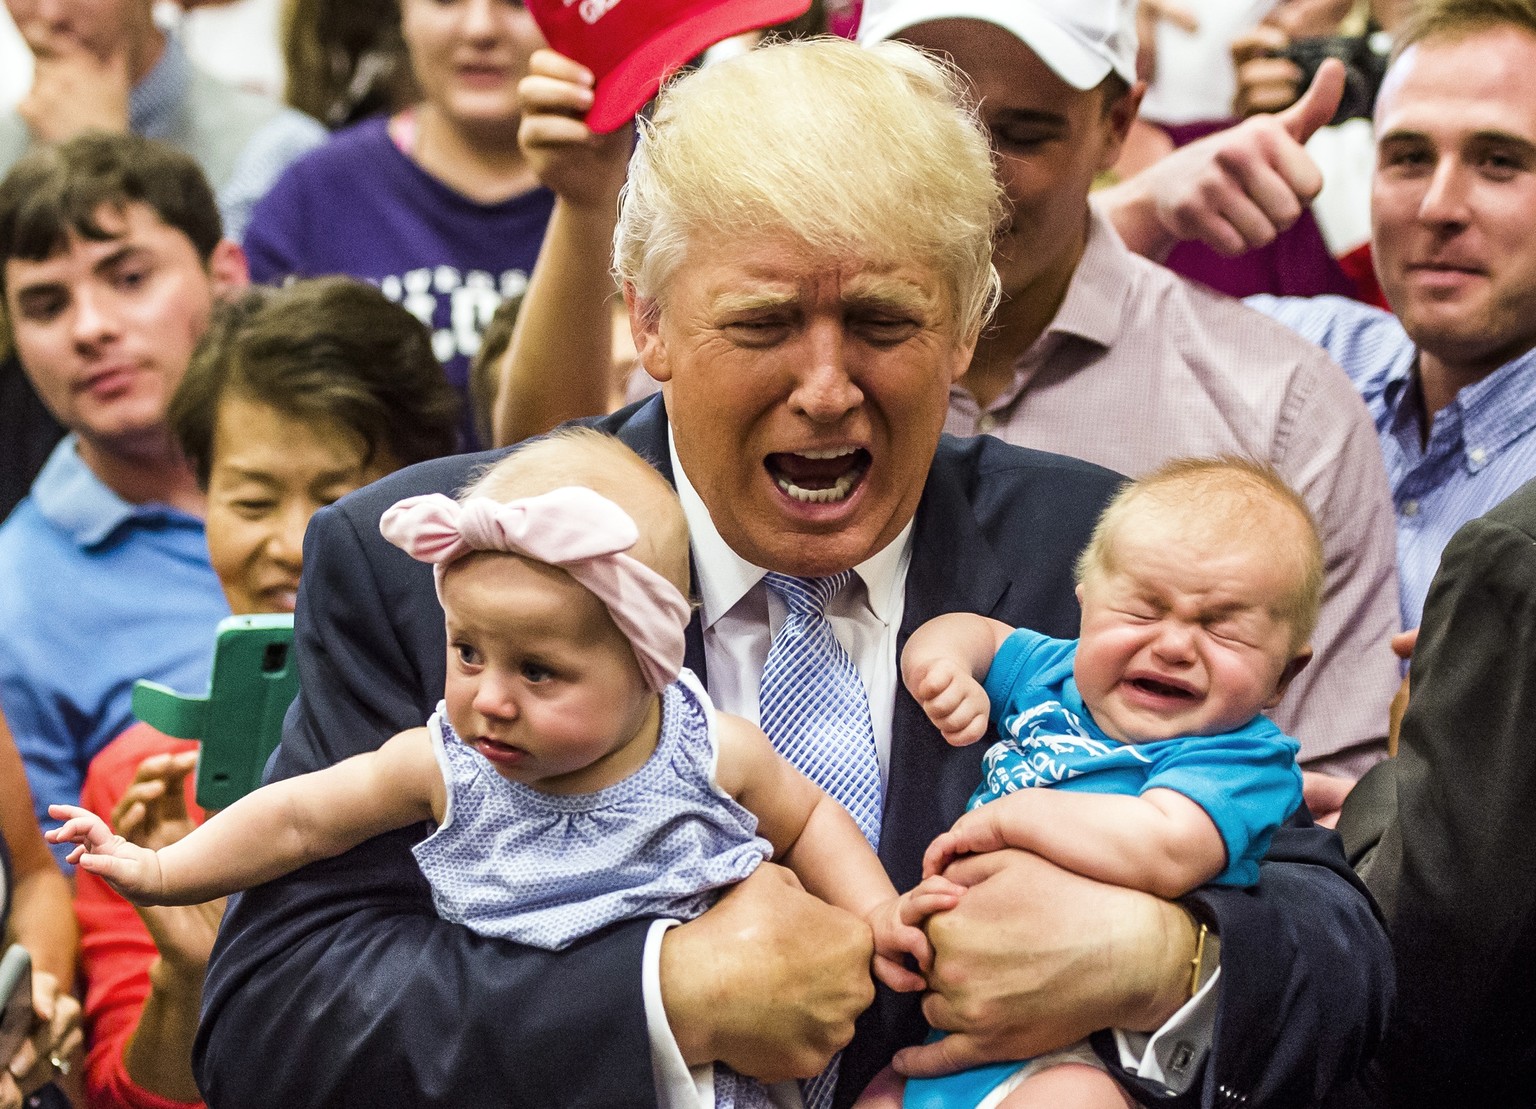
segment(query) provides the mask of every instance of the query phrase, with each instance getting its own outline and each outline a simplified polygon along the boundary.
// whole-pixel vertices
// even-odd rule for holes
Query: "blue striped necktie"
[[[836,639],[824,612],[826,604],[851,579],[851,570],[826,578],[798,578],[775,573],[765,574],[764,583],[786,604],[787,616],[770,646],[760,689],[760,722],[776,749],[851,814],[872,845],[878,847],[881,809],[880,775],[867,694],[853,661]]]
[[[787,616],[771,644],[764,670],[759,697],[761,726],[777,750],[848,811],[872,846],[878,847],[881,811],[880,775],[866,690],[851,657],[838,642],[824,613],[828,601],[851,580],[851,570],[826,578],[798,578],[775,573],[765,574],[764,584],[786,604]],[[836,1055],[821,1074],[800,1084],[807,1109],[830,1109],[840,1064]]]

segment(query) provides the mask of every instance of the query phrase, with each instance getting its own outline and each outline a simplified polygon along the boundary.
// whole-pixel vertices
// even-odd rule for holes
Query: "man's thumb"
[[[1312,82],[1300,99],[1279,114],[1280,122],[1298,143],[1304,143],[1320,128],[1330,122],[1337,111],[1345,88],[1345,71],[1343,63],[1335,58],[1327,58],[1319,67]]]

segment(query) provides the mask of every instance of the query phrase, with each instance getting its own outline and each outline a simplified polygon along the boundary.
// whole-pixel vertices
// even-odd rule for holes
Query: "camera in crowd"
[[[1352,118],[1371,118],[1374,104],[1388,66],[1390,43],[1389,37],[1379,31],[1367,35],[1314,37],[1295,39],[1278,54],[1290,60],[1300,68],[1302,74],[1298,90],[1309,88],[1324,58],[1337,57],[1344,63],[1346,74],[1345,86],[1339,107],[1331,123],[1338,124]]]

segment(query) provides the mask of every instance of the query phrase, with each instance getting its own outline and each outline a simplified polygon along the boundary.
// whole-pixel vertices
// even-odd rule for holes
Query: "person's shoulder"
[[[960,437],[942,435],[933,462],[933,474],[957,480],[977,500],[1045,495],[1052,500],[1075,499],[1084,495],[1107,497],[1126,481],[1124,476],[1106,468],[1074,457],[1013,445],[991,435]]]
[[[380,116],[369,118],[326,136],[316,145],[295,159],[279,181],[279,185],[302,183],[310,187],[329,181],[353,181],[367,176],[370,167],[376,164],[391,148],[387,130],[387,117]]]

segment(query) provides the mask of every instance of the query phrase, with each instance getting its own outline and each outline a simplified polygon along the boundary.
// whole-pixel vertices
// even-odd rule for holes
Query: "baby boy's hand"
[[[899,992],[913,992],[926,988],[925,974],[931,969],[933,956],[932,947],[920,926],[933,914],[954,908],[965,888],[943,877],[927,878],[912,890],[877,907],[866,918],[873,931],[875,952],[872,964],[875,975],[888,987]],[[910,955],[923,973],[915,973],[905,966],[904,955]]]
[[[990,701],[983,687],[969,671],[955,660],[939,659],[911,669],[905,676],[909,690],[947,742],[954,746],[968,746],[985,736],[989,723]]]

